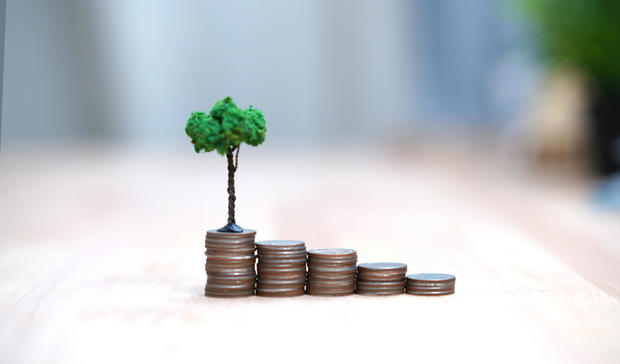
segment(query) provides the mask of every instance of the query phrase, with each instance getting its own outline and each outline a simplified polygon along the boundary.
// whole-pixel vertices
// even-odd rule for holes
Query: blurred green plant
[[[520,0],[523,9],[532,22],[543,53],[554,63],[575,67],[589,74],[596,82],[605,87],[620,89],[620,1],[616,0]]]
[[[216,150],[219,154],[227,156],[228,168],[228,193],[229,197],[228,208],[228,224],[217,231],[226,232],[243,232],[242,228],[235,223],[235,204],[236,200],[234,182],[234,176],[238,166],[238,157],[240,144],[244,142],[255,147],[264,142],[266,130],[265,120],[262,111],[251,106],[246,109],[239,109],[230,96],[216,102],[211,111],[207,114],[201,111],[192,112],[184,130],[190,138],[196,152],[209,152]]]

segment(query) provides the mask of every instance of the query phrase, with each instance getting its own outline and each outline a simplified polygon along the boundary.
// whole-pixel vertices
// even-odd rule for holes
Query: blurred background
[[[551,0],[333,1],[76,1],[7,1],[0,150],[5,161],[38,153],[33,159],[52,163],[70,159],[95,160],[100,153],[126,157],[151,154],[152,158],[195,158],[183,129],[191,110],[208,110],[216,100],[231,94],[242,108],[252,104],[263,110],[268,122],[268,142],[261,148],[271,160],[294,154],[328,160],[333,150],[355,150],[353,160],[363,160],[377,151],[388,161],[407,161],[407,169],[425,161],[438,170],[457,172],[452,160],[464,168],[476,166],[528,181],[526,189],[535,189],[545,183],[556,188],[564,187],[590,208],[618,212],[620,200],[618,171],[620,167],[620,4],[608,1]]]
[[[5,152],[14,148],[64,144],[72,142],[159,149],[188,144],[182,128],[190,110],[208,110],[215,100],[231,94],[240,105],[254,104],[263,109],[269,120],[269,145],[302,144],[314,147],[331,143],[387,142],[414,146],[426,141],[450,139],[450,143],[487,143],[549,167],[583,171],[589,176],[610,176],[619,169],[618,112],[619,5],[609,1],[502,0],[384,1],[140,1],[7,1],[4,84],[1,147]]]
[[[371,139],[428,132],[447,133],[488,130],[515,134],[544,81],[525,19],[517,12],[521,1],[337,1],[174,1],[72,1],[9,1],[7,9],[6,64],[2,138],[5,146],[36,141],[96,140],[149,145],[186,143],[181,126],[190,110],[207,109],[223,95],[233,95],[241,105],[252,103],[260,106],[269,117],[270,143],[297,141],[315,144],[333,141]],[[35,109],[45,113],[45,118],[34,117],[23,111]]]

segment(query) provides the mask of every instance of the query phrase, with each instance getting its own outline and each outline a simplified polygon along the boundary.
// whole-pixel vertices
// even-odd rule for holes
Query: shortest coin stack
[[[332,296],[341,296],[353,294],[355,290],[355,282],[357,255],[355,250],[347,249],[316,249],[308,251],[308,279],[306,293],[311,295]]]
[[[256,243],[258,254],[258,274],[256,295],[260,296],[279,297],[286,297],[303,295],[305,293],[306,271],[306,265],[307,255],[304,241],[278,240],[271,241],[264,241]]]
[[[357,294],[378,296],[381,295],[392,295],[404,293],[405,285],[405,277],[407,269],[407,265],[402,263],[382,262],[378,263],[363,263],[358,265],[357,270]]]
[[[406,280],[406,293],[416,295],[444,295],[453,294],[455,291],[455,276],[447,274],[437,273],[423,273],[419,274],[415,274],[407,275]]]

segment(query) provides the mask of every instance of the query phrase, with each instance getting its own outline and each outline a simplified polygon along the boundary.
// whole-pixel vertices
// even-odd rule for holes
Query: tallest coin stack
[[[242,297],[254,295],[256,279],[255,262],[255,237],[256,231],[245,229],[240,233],[220,232],[212,229],[207,232],[205,244],[207,257],[206,262],[207,283],[205,289],[205,295],[215,297]]]

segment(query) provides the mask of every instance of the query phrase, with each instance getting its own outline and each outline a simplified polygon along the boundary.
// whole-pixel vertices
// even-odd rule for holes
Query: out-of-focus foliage
[[[550,61],[567,64],[578,68],[589,74],[600,84],[620,89],[620,1],[616,0],[520,0],[526,13],[533,22],[542,51],[548,56]]]
[[[266,127],[263,112],[251,106],[246,109],[239,109],[230,96],[216,102],[211,111],[207,114],[201,111],[192,112],[185,129],[186,133],[190,138],[196,152],[204,151],[209,152],[215,150],[220,154],[224,155],[230,147],[234,147],[239,145],[244,142],[250,145],[255,146],[262,144],[265,139]]]

